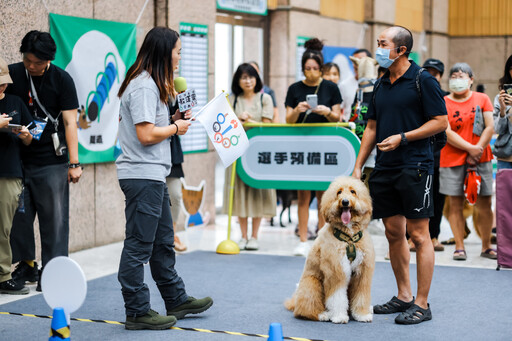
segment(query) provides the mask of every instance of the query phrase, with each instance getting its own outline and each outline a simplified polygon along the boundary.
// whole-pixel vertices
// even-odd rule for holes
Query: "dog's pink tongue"
[[[350,221],[351,219],[351,215],[350,208],[343,208],[342,214],[341,215],[341,219],[343,223],[343,224],[347,225]]]

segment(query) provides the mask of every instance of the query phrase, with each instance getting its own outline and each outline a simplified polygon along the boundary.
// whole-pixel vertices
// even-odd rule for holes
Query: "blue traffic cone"
[[[67,321],[64,310],[63,308],[58,307],[53,309],[53,315],[51,325],[50,336],[49,341],[53,341],[70,340],[70,327],[67,323]]]
[[[267,340],[270,341],[280,341],[284,340],[283,337],[282,327],[280,323],[271,323],[269,329],[269,336]]]

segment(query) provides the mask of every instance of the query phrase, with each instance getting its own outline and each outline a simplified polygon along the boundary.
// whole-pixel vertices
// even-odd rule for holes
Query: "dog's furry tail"
[[[295,295],[291,297],[293,298],[286,299],[284,303],[285,308],[289,310],[290,311],[294,311],[295,307]]]

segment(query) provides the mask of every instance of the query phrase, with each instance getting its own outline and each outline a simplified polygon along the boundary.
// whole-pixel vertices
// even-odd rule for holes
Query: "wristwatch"
[[[68,168],[77,168],[81,166],[81,164],[79,163],[69,163],[68,166]]]
[[[408,143],[408,141],[406,137],[404,132],[400,132],[401,138],[401,140],[400,145],[403,146],[407,145]]]

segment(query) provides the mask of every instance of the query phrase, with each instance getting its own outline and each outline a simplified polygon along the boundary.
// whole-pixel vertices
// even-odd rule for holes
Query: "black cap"
[[[437,59],[430,58],[426,60],[423,65],[423,68],[433,68],[437,70],[441,73],[441,77],[443,75],[444,71],[444,65],[441,61]]]

